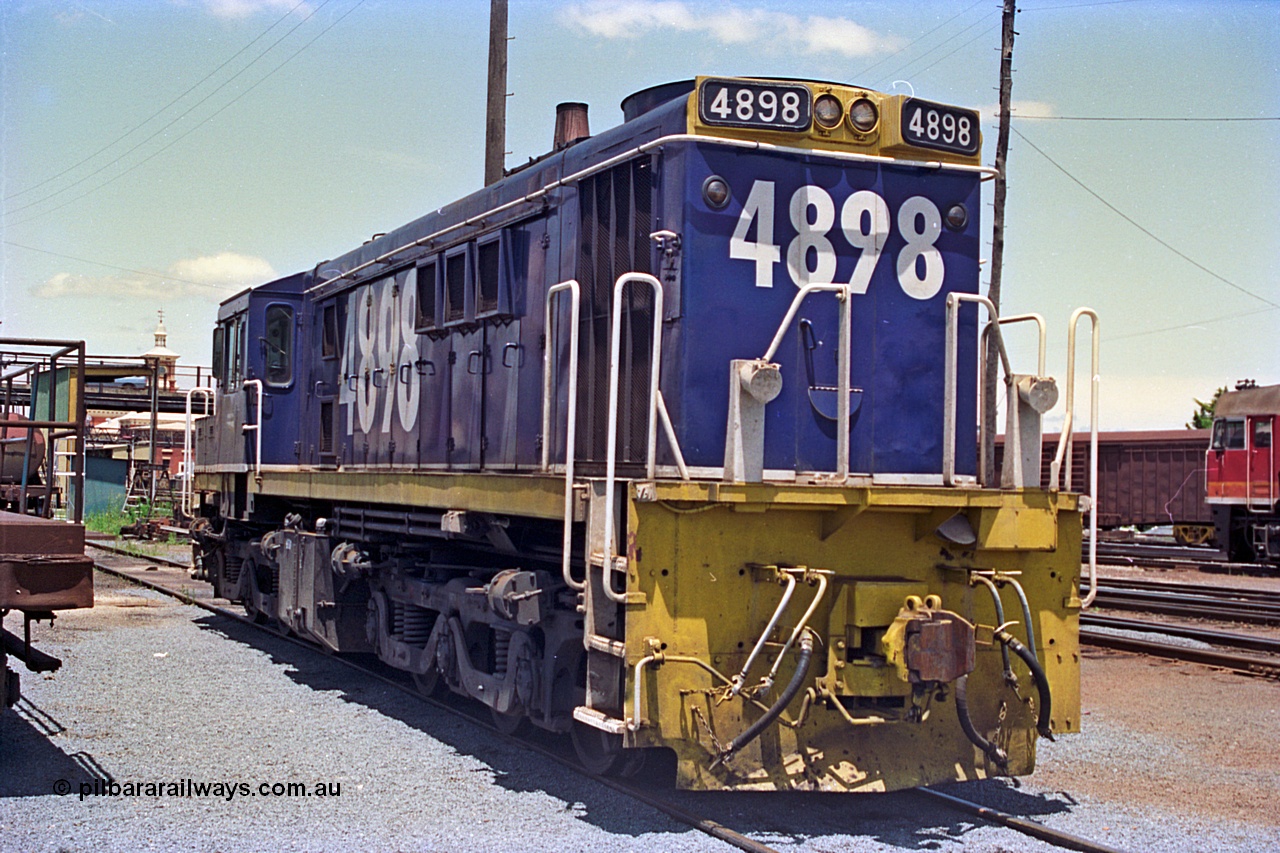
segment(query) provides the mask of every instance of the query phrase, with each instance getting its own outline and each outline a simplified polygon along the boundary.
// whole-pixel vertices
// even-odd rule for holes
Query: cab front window
[[[1214,421],[1211,443],[1211,449],[1216,450],[1241,449],[1245,448],[1245,425],[1243,419],[1221,418]]]

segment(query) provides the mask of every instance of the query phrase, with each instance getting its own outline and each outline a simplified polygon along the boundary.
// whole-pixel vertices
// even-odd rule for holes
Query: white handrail
[[[626,602],[626,593],[615,593],[612,588],[612,574],[615,569],[613,551],[617,437],[617,415],[619,387],[622,298],[626,285],[633,282],[648,284],[654,291],[652,354],[650,383],[646,461],[646,476],[650,479],[654,478],[656,460],[657,422],[663,312],[663,291],[660,281],[652,275],[632,272],[624,274],[617,279],[613,292],[608,417],[605,512],[603,551],[603,588],[607,597],[618,603]]]
[[[958,315],[961,302],[975,302],[987,307],[989,316],[997,322],[988,326],[994,336],[1007,383],[1011,374],[1011,367],[999,328],[998,315],[994,305],[989,298],[976,294],[952,292],[948,294],[946,304],[947,317],[945,355],[943,477],[944,485],[955,485],[955,446],[956,430],[958,338]],[[984,434],[992,426],[983,422],[980,433]]]
[[[1044,377],[1046,373],[1046,355],[1047,325],[1043,316],[1037,313],[1018,314],[991,320],[983,327],[979,348],[979,354],[987,352],[989,334],[993,324],[1004,325],[1032,321],[1038,325],[1038,346],[1037,377]],[[984,367],[985,359],[980,359],[977,369],[977,411],[985,412],[984,393]],[[987,442],[983,441],[979,443],[979,471],[986,471]]]
[[[247,390],[251,385],[256,387],[256,423],[252,425],[247,423],[243,425],[242,431],[252,431],[256,432],[255,442],[254,475],[259,480],[261,476],[261,457],[264,387],[262,381],[257,379],[252,379],[244,381],[243,388]]]
[[[586,584],[575,582],[571,575],[571,559],[573,504],[573,485],[575,457],[580,293],[579,283],[574,279],[554,285],[548,289],[544,313],[544,333],[546,337],[543,359],[543,405],[541,471],[550,471],[550,456],[552,409],[551,389],[552,383],[551,366],[553,347],[551,331],[551,309],[554,297],[567,290],[571,298],[571,312],[567,423],[566,432],[562,574],[565,583],[573,589],[582,590]]]
[[[1099,367],[1100,335],[1098,315],[1093,309],[1079,308],[1072,315],[1069,323],[1066,404],[1067,409],[1059,444],[1050,472],[1050,489],[1057,491],[1059,483],[1059,477],[1064,459],[1070,459],[1073,437],[1076,334],[1080,319],[1088,315],[1091,321],[1091,366],[1090,439],[1090,535],[1089,558],[1090,589],[1082,603],[1082,609],[1089,608],[1097,594],[1097,492],[1098,432],[1100,378]],[[1071,491],[1071,467],[1068,463],[1065,484],[1066,490]]]
[[[849,451],[850,393],[852,314],[852,294],[848,285],[824,283],[803,285],[796,294],[761,361],[771,362],[805,298],[814,293],[823,292],[835,292],[842,303],[841,307],[837,355],[838,366],[837,389],[837,473],[840,478],[847,479],[850,470]]]
[[[193,429],[193,396],[197,394],[205,395],[205,417],[216,413],[216,399],[212,388],[197,387],[187,390],[185,397],[185,425],[183,455],[183,461],[186,471],[186,476],[183,480],[182,501],[182,509],[185,515],[190,517],[192,508],[194,467],[194,456],[196,448],[195,435]]]

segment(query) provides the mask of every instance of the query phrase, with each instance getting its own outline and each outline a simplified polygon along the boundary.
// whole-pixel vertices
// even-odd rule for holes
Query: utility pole
[[[488,186],[502,179],[505,173],[505,135],[507,71],[508,9],[507,0],[491,0],[488,84],[486,122],[485,170],[484,184]]]
[[[999,125],[995,163],[994,205],[991,274],[988,296],[998,316],[1000,307],[1004,237],[1004,218],[1007,188],[1006,163],[1010,129],[1012,74],[1012,59],[1015,35],[1014,25],[1016,9],[1015,0],[1004,0],[1002,20],[1002,50],[1000,77]],[[989,350],[985,355],[983,383],[981,423],[985,426],[981,458],[983,483],[989,485],[995,483],[995,461],[994,457],[999,379],[999,359],[997,353]],[[1006,405],[1014,405],[1013,401],[1007,401]]]

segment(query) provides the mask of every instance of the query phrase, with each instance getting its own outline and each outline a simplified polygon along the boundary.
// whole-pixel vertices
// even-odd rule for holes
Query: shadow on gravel
[[[948,809],[932,799],[908,790],[889,794],[788,793],[704,793],[674,792],[672,801],[764,843],[775,845],[799,845],[818,838],[824,839],[823,849],[832,844],[854,846],[859,841],[870,840],[906,850],[928,850],[961,841],[974,829],[990,826],[985,821]],[[1073,803],[1018,791],[1011,780],[986,780],[938,787],[946,793],[1033,820],[1046,815],[1070,811]]]
[[[650,833],[694,833],[693,829],[600,784],[568,770],[473,723],[355,671],[322,652],[303,648],[225,617],[213,615],[197,618],[196,625],[268,654],[275,663],[289,666],[288,677],[316,691],[336,691],[341,697],[408,725],[463,754],[482,760],[494,773],[494,784],[517,793],[544,793],[564,803],[564,809],[603,831],[636,837]],[[961,840],[974,829],[988,824],[912,792],[855,795],[819,793],[714,793],[673,791],[659,781],[639,780],[652,794],[768,845],[804,845],[815,840],[823,850],[834,844],[845,850],[866,839],[906,850],[930,850]],[[941,787],[949,794],[1030,819],[1071,810],[1072,802],[1021,792],[1012,780],[989,780]],[[538,731],[533,736],[542,747],[571,751],[568,741]],[[374,657],[365,655],[360,664],[381,668]],[[387,678],[408,678],[384,667]]]
[[[92,785],[95,780],[111,780],[110,775],[92,755],[83,752],[67,755],[49,739],[67,730],[57,720],[24,698],[13,708],[0,713],[0,798],[77,794],[82,784]]]

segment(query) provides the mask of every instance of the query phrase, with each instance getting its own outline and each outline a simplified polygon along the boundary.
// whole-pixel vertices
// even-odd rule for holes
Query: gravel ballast
[[[47,679],[23,671],[25,702],[0,716],[0,850],[73,851],[193,850],[226,853],[269,849],[291,851],[728,851],[731,847],[523,748],[492,740],[484,730],[325,656],[99,573],[96,609],[69,613],[36,632],[41,648],[64,659],[64,670]],[[1095,655],[1085,659],[1086,733],[1040,745],[1041,768],[1031,779],[948,786],[948,792],[1128,850],[1280,850],[1280,818],[1262,805],[1280,796],[1275,744],[1280,742],[1280,685],[1122,655]],[[918,795],[682,794],[672,796],[676,803],[781,850],[1052,850],[1049,845],[938,807]],[[81,785],[102,777],[144,785],[143,796],[81,796]],[[194,796],[144,786],[184,782],[234,785],[232,796]],[[324,784],[334,796],[263,796],[260,784]],[[1200,715],[1219,718],[1191,735],[1185,730]],[[60,779],[71,792],[53,793]]]

